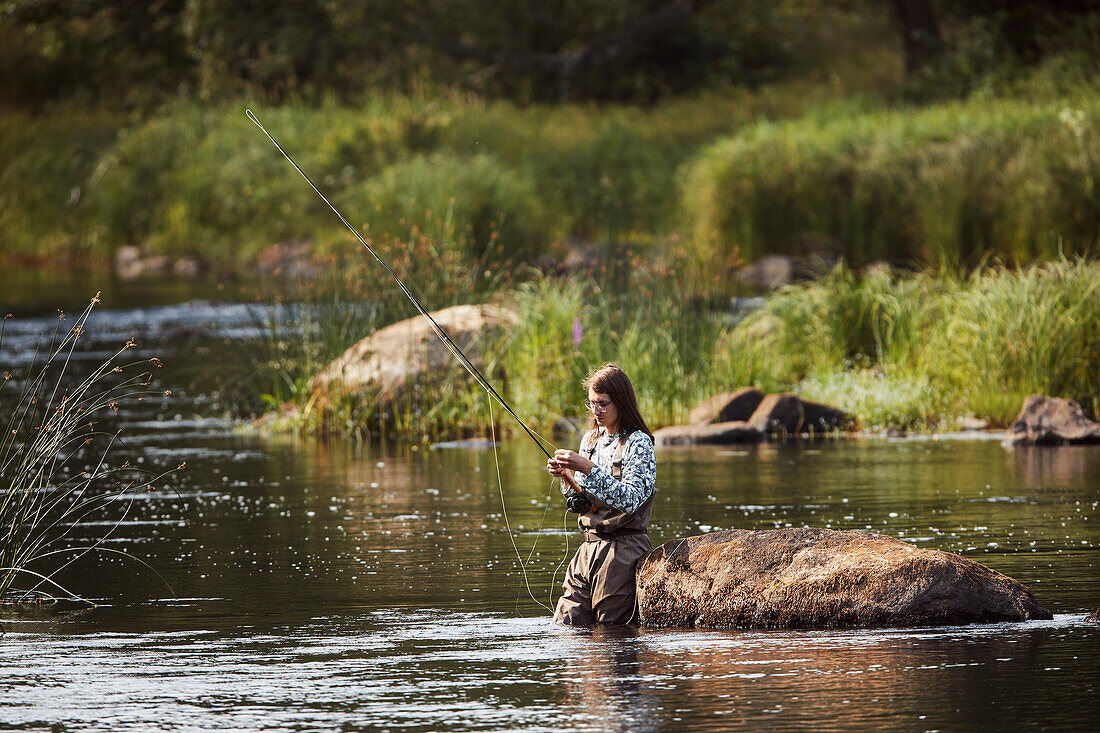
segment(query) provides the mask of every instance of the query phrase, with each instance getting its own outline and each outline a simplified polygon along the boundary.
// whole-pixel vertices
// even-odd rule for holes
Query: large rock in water
[[[1031,395],[1025,399],[1022,409],[1004,441],[1006,445],[1057,445],[1087,443],[1100,443],[1100,424],[1089,419],[1079,404],[1071,400],[1035,395]]]
[[[840,409],[801,398],[791,394],[770,394],[762,400],[748,421],[751,426],[765,433],[780,432],[796,435],[811,433],[823,433],[842,428],[848,421],[846,414]]]
[[[317,375],[312,382],[314,393],[341,390],[348,392],[376,391],[383,399],[397,400],[411,382],[440,377],[458,364],[425,317],[419,315],[383,328],[354,345]],[[460,305],[432,312],[431,316],[476,366],[481,364],[483,346],[518,322],[518,315],[493,305]]]
[[[1013,579],[959,555],[917,547],[879,534],[811,528],[754,531],[732,530],[675,540],[656,548],[638,563],[637,590],[642,625],[654,626],[730,628],[830,628],[943,625],[1053,618],[1024,586]]]
[[[763,392],[753,387],[745,387],[733,392],[723,393],[704,400],[691,409],[689,416],[689,423],[693,425],[740,421],[748,421],[765,396]]]
[[[701,425],[669,426],[655,431],[653,436],[655,445],[660,446],[751,444],[761,442],[764,437],[762,432],[742,421],[732,421]]]

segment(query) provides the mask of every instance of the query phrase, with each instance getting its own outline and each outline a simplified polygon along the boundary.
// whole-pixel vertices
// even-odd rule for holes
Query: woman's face
[[[596,392],[593,388],[589,388],[588,395],[589,402],[593,405],[592,412],[598,426],[606,428],[610,434],[618,431],[619,413],[617,406],[611,400],[607,394]]]

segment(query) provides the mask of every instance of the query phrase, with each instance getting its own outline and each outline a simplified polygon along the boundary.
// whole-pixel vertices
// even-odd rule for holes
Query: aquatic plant
[[[753,384],[767,390],[793,390],[851,411],[864,427],[942,427],[955,416],[975,414],[1002,426],[1012,421],[1027,394],[1040,393],[1072,398],[1095,411],[1100,407],[1096,371],[1100,356],[1100,264],[1096,260],[1062,258],[1015,269],[1000,266],[980,268],[965,278],[947,270],[906,274],[883,270],[860,277],[843,263],[816,281],[783,288],[735,327],[720,345],[715,364],[728,385]]]
[[[98,300],[98,295],[67,329],[62,313],[49,344],[39,344],[33,361],[19,376],[7,371],[0,386],[1,403],[7,410],[4,431],[0,438],[0,599],[18,602],[56,597],[57,592],[70,599],[85,600],[62,584],[59,574],[90,553],[117,554],[147,566],[139,557],[103,544],[125,516],[107,524],[107,531],[95,538],[77,540],[73,536],[79,526],[140,489],[152,490],[167,472],[155,476],[127,464],[112,465],[109,454],[119,434],[100,427],[103,413],[116,412],[123,403],[151,396],[151,369],[161,365],[156,358],[125,361],[123,356],[136,346],[130,341],[81,379],[69,378],[67,372],[91,311]]]

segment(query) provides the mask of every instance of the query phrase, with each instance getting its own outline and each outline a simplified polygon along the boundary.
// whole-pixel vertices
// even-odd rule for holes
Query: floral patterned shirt
[[[636,430],[627,438],[622,457],[622,479],[617,480],[610,474],[620,440],[618,434],[608,435],[605,428],[599,428],[596,449],[590,459],[596,464],[587,476],[579,472],[574,472],[574,478],[582,489],[592,494],[613,508],[629,514],[636,511],[655,492],[656,462],[652,438],[641,430]],[[585,456],[594,432],[588,431],[581,441],[581,454]],[[563,495],[568,496],[573,492],[563,483],[561,488]]]

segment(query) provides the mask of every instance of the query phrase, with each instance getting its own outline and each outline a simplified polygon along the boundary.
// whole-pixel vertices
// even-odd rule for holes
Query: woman
[[[580,499],[563,481],[562,491],[569,501],[570,510],[580,514],[578,522],[585,540],[569,564],[554,620],[567,625],[625,624],[634,619],[636,609],[635,568],[638,560],[652,549],[646,531],[651,516],[656,469],[652,435],[640,413],[632,384],[621,368],[611,362],[591,373],[583,382],[589,393],[585,405],[592,413],[591,428],[582,438],[580,453],[558,449],[546,465],[553,476],[562,477],[570,470],[582,491]]]

